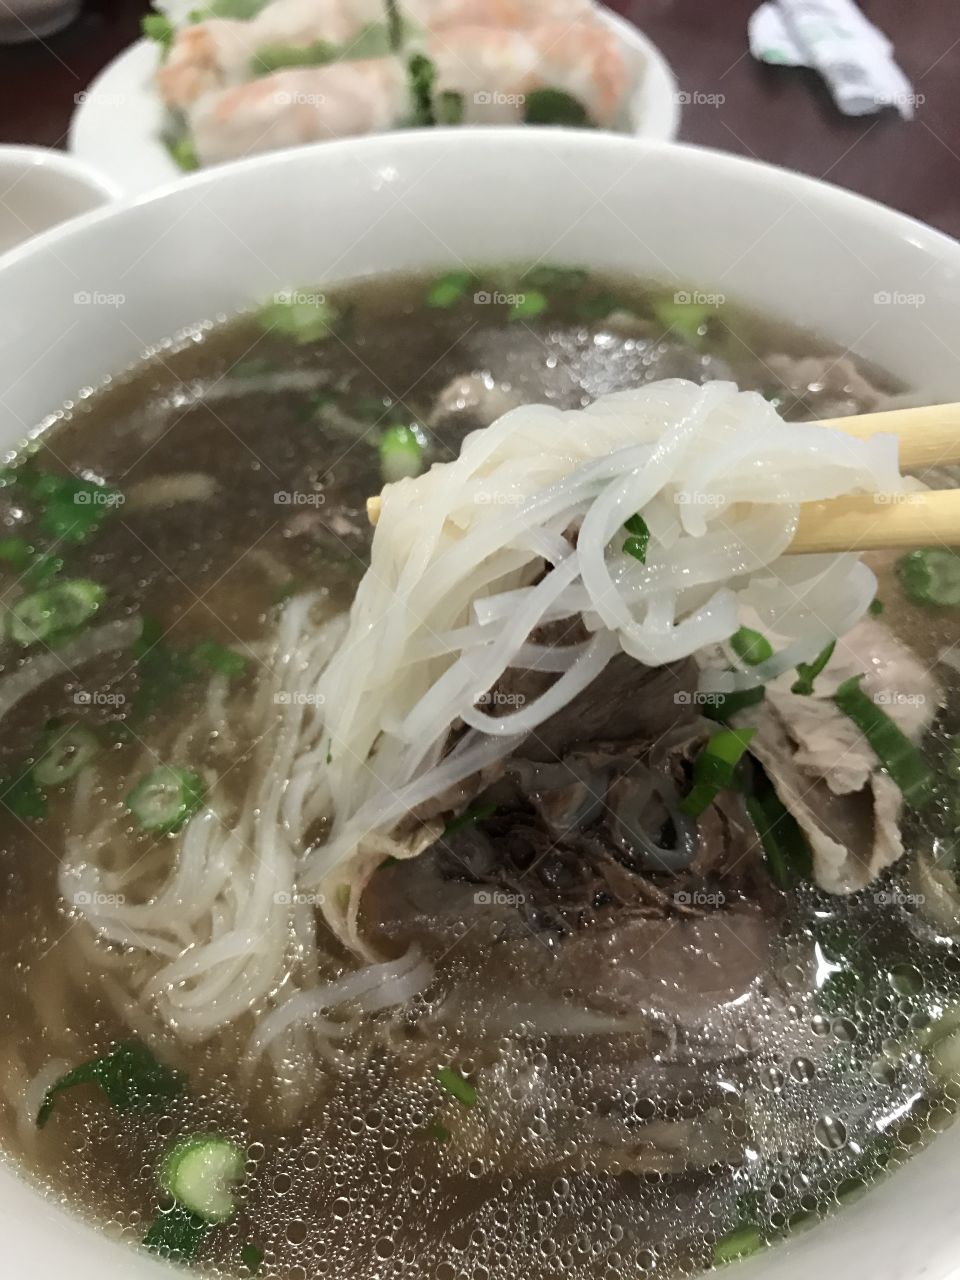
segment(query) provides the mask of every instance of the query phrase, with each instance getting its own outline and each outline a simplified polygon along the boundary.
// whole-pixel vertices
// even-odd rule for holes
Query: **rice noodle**
[[[800,503],[852,492],[901,491],[896,438],[877,436],[862,442],[818,426],[785,424],[761,395],[718,382],[701,386],[673,379],[601,398],[584,410],[566,412],[540,404],[516,409],[464,441],[458,459],[384,488],[369,572],[359,586],[345,637],[318,683],[332,758],[325,779],[337,801],[333,833],[308,858],[300,883],[324,889],[329,923],[350,946],[360,945],[335,886],[348,882],[358,891],[374,863],[369,853],[410,809],[464,779],[465,762],[493,764],[591,682],[619,649],[649,665],[661,665],[722,645],[745,620],[758,617],[783,638],[776,657],[752,669],[728,651],[724,670],[704,673],[716,687],[749,687],[817,654],[829,638],[846,632],[865,612],[876,586],[872,574],[853,556],[790,556]],[[486,697],[509,669],[531,667],[559,674],[545,693],[504,715],[490,715]],[[534,632],[548,622],[578,618],[595,636],[585,644],[551,650],[537,643]],[[651,533],[645,563],[624,552],[623,525],[639,512]],[[453,725],[473,728],[459,766],[444,751]],[[398,841],[397,857],[421,847],[413,840]]]

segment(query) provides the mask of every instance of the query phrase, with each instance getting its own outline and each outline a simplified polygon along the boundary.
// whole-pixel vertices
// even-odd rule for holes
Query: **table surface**
[[[659,45],[675,69],[680,85],[695,101],[685,107],[681,139],[766,160],[822,178],[874,198],[960,237],[960,3],[956,0],[862,0],[862,9],[894,40],[897,58],[922,100],[913,122],[903,122],[893,111],[855,120],[838,114],[820,80],[812,71],[757,65],[746,49],[746,21],[759,0],[616,0],[612,6],[633,20]],[[0,141],[63,146],[75,99],[104,64],[138,36],[145,0],[88,0],[82,14],[67,30],[45,40],[0,48]],[[718,101],[697,105],[697,95]]]

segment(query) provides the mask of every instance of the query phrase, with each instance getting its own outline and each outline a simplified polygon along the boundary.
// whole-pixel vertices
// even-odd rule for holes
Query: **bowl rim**
[[[304,163],[304,159],[327,156],[331,164],[346,156],[370,157],[381,163],[400,162],[407,153],[448,149],[458,153],[490,144],[501,150],[527,151],[535,157],[544,146],[542,131],[523,126],[469,125],[446,129],[408,129],[358,138],[321,142],[247,157],[181,177],[145,192],[128,195],[34,236],[0,256],[0,280],[4,268],[20,263],[104,221],[122,218],[127,211],[164,200],[185,188],[197,193],[230,181],[236,175],[260,172],[282,178],[283,170]],[[710,171],[728,171],[779,182],[800,199],[804,192],[816,192],[816,199],[827,202],[827,209],[847,209],[858,212],[893,233],[911,230],[917,244],[950,256],[960,250],[960,241],[918,219],[837,184],[760,159],[697,144],[551,126],[549,138],[570,153],[621,152],[624,156],[642,154],[679,154]]]

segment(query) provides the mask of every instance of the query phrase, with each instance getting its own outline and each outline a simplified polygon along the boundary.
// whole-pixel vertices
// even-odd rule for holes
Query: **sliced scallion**
[[[726,721],[738,712],[761,702],[765,696],[765,690],[763,686],[758,686],[754,688],[722,694],[717,694],[712,704],[704,707],[703,713],[706,717],[716,721]]]
[[[98,754],[100,748],[96,737],[90,730],[81,725],[73,725],[49,730],[41,748],[41,753],[33,769],[34,776],[38,784],[45,787],[59,786],[71,779]]]
[[[477,1100],[477,1092],[474,1086],[461,1074],[452,1068],[448,1067],[441,1067],[436,1070],[435,1078],[440,1087],[452,1096],[462,1105],[467,1108],[474,1106]]]
[[[18,643],[25,646],[47,639],[59,633],[70,632],[86,623],[99,609],[105,597],[105,590],[100,584],[86,579],[71,579],[27,595],[10,609],[10,636]]]
[[[756,733],[756,729],[724,729],[712,736],[701,751],[694,764],[692,785],[689,793],[680,803],[681,810],[690,817],[698,817],[714,800],[720,791],[731,788],[735,782],[737,766]]]
[[[757,665],[770,659],[774,652],[773,647],[763,634],[748,627],[742,626],[730,638],[730,645],[734,652],[748,665]]]
[[[844,681],[832,696],[835,704],[859,729],[877,756],[880,763],[899,787],[905,802],[914,808],[923,808],[933,796],[934,774],[923,755],[894,721],[861,687],[863,676],[859,675]]]
[[[418,476],[423,469],[423,448],[412,427],[405,425],[396,425],[386,429],[381,438],[379,448],[380,455],[381,475],[385,483],[391,483],[406,477]]]
[[[168,834],[179,830],[203,805],[206,793],[205,783],[198,774],[190,770],[166,766],[161,766],[146,775],[128,795],[125,803],[143,830],[155,834]]]
[[[235,1212],[234,1187],[244,1176],[245,1157],[242,1147],[216,1133],[192,1136],[177,1144],[166,1156],[161,1166],[158,1179],[162,1188],[187,1210],[208,1224],[225,1223]]]
[[[790,688],[795,695],[810,696],[814,693],[814,682],[816,678],[825,668],[833,654],[836,644],[835,640],[824,647],[814,660],[809,663],[798,663],[796,669],[799,677]]]
[[[765,1244],[759,1229],[751,1225],[743,1225],[730,1232],[716,1241],[713,1252],[713,1262],[715,1266],[723,1265],[758,1252]]]
[[[896,567],[900,583],[906,595],[915,602],[932,607],[947,607],[960,605],[960,553],[944,548],[922,548],[914,551],[900,558]]]
[[[446,274],[435,281],[431,286],[426,296],[426,302],[429,307],[446,309],[452,306],[464,296],[473,283],[474,277],[470,271],[455,271]]]

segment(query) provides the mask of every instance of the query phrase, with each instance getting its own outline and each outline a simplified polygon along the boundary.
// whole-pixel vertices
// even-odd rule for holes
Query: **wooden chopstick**
[[[861,551],[884,549],[909,550],[933,545],[960,546],[960,489],[895,494],[846,496],[826,501],[801,504],[799,525],[789,548],[790,553]]]
[[[798,529],[789,549],[792,553],[862,551],[881,549],[909,550],[929,545],[960,546],[960,489],[881,495],[848,496],[802,505]],[[879,433],[895,434],[899,440],[899,463],[906,470],[960,462],[960,402],[822,420],[814,425],[830,427],[863,441]],[[367,498],[367,512],[370,523],[376,525],[380,512],[380,495]]]
[[[960,403],[893,410],[833,419],[826,419],[814,424],[833,428],[860,439],[867,439],[879,433],[888,433],[898,436],[900,443],[900,466],[905,469],[960,462]]]

